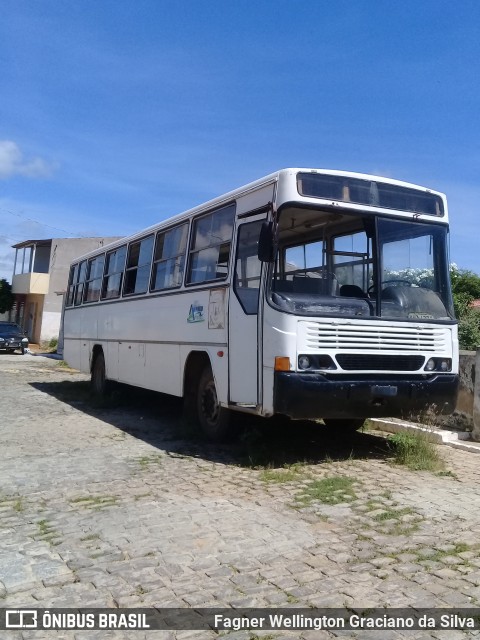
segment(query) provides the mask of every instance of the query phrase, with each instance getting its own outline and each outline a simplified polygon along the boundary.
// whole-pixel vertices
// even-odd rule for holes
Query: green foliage
[[[426,434],[422,432],[416,432],[414,433],[397,433],[389,437],[388,442],[392,452],[395,463],[406,466],[410,469],[415,470],[423,470],[437,472],[443,470],[445,465],[434,444],[429,441]]]
[[[0,279],[0,313],[4,313],[11,310],[13,306],[14,302],[14,296],[12,292],[12,287],[10,283],[8,283],[6,279]]]
[[[460,349],[475,351],[480,347],[480,311],[470,308],[459,317],[459,329],[458,327]]]
[[[463,295],[471,300],[480,298],[480,276],[469,270],[459,269],[456,265],[452,265],[450,271],[450,275],[452,287],[452,291],[455,296]]]
[[[480,311],[471,307],[471,302],[476,299],[480,299],[480,276],[468,270],[459,269],[453,264],[450,273],[455,312],[459,322],[459,338],[460,348],[468,350],[476,350],[480,345]]]

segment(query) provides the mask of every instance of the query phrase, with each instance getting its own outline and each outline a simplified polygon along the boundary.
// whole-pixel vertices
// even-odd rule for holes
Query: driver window
[[[434,289],[434,268],[432,247],[433,243],[431,235],[422,235],[422,236],[399,240],[387,243],[382,246],[383,270],[382,283],[409,283],[414,286],[420,286]]]

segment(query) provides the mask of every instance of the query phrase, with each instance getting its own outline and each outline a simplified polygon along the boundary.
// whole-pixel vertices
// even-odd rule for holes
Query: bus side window
[[[95,302],[99,300],[100,295],[103,271],[104,267],[105,255],[103,254],[91,259],[88,262],[86,279],[84,297],[84,302]]]
[[[125,245],[107,253],[103,281],[101,299],[110,299],[119,297],[121,290],[126,253],[126,247]]]
[[[74,305],[77,306],[82,303],[83,296],[84,284],[86,273],[86,261],[82,261],[79,265],[77,281],[75,285],[74,300]]]
[[[78,279],[78,271],[80,265],[76,264],[71,266],[70,270],[68,290],[67,297],[66,306],[72,306],[74,302],[75,292],[75,285]]]
[[[258,259],[258,241],[263,220],[253,222],[241,225],[238,234],[234,284],[235,293],[240,302],[242,307],[246,314],[256,314],[258,309],[259,292],[262,262]]]
[[[154,235],[152,235],[139,241],[131,243],[129,247],[127,263],[125,273],[125,277],[123,294],[126,295],[144,293],[148,290],[152,257]]]
[[[179,226],[157,234],[154,258],[154,262],[151,287],[151,291],[180,287],[182,283],[184,268],[187,237],[188,237],[188,222]]]
[[[235,209],[235,205],[229,205],[195,220],[190,249],[190,259],[187,283],[192,284],[227,278]]]

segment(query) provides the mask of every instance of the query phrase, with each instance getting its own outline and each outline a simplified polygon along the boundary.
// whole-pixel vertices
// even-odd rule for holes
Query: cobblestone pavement
[[[357,434],[350,442],[329,440],[316,425],[265,425],[265,435],[254,424],[236,447],[207,445],[181,426],[179,401],[158,395],[121,388],[109,403],[98,407],[89,396],[87,377],[62,367],[60,362],[41,356],[0,355],[0,607],[358,607],[474,607],[480,602],[480,458],[472,453],[442,448],[450,473],[442,476],[424,472],[412,472],[391,463],[385,438],[376,434]],[[383,640],[394,638],[444,638],[450,640],[480,635],[459,630],[415,631],[313,631],[227,632],[229,640],[301,638],[305,640],[343,637]],[[215,632],[25,631],[2,632],[11,639],[182,638],[215,638]]]

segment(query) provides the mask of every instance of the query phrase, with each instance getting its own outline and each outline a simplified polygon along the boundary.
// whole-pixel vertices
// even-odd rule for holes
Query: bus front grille
[[[425,357],[418,355],[395,355],[353,354],[339,354],[335,357],[338,363],[344,370],[365,370],[388,371],[417,371],[425,363]]]
[[[315,349],[333,349],[343,351],[361,350],[370,352],[387,351],[430,352],[445,351],[447,343],[447,334],[448,330],[443,327],[430,327],[407,324],[403,326],[390,326],[373,323],[340,323],[300,322],[299,335],[304,347]]]

